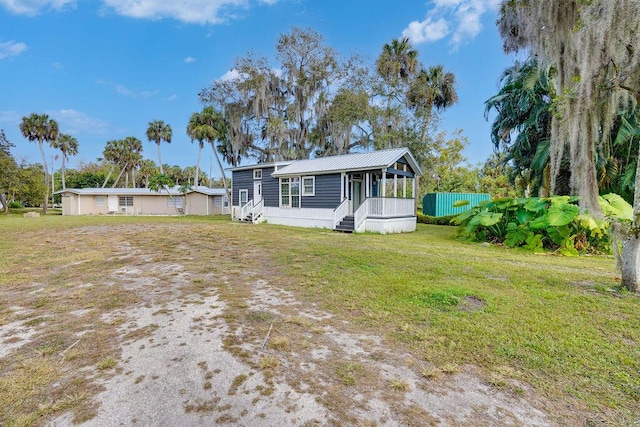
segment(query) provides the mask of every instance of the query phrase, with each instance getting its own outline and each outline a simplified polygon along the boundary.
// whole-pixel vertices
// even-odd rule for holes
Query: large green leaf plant
[[[459,233],[465,239],[501,244],[507,247],[523,247],[534,252],[553,251],[566,256],[575,256],[582,253],[611,253],[611,243],[609,227],[612,217],[623,221],[631,219],[632,208],[626,201],[616,194],[609,194],[600,197],[600,204],[606,216],[604,219],[596,219],[589,214],[581,213],[577,197],[561,196],[542,198],[503,198],[485,201],[454,218],[452,222],[460,226]],[[465,201],[456,202],[457,206],[464,205]]]

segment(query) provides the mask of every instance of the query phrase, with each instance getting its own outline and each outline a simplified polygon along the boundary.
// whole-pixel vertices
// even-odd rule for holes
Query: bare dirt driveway
[[[454,366],[437,368],[388,337],[388,331],[353,321],[349,310],[335,309],[310,300],[283,270],[269,247],[286,244],[287,236],[269,237],[269,228],[226,223],[190,223],[151,221],[32,231],[24,234],[25,243],[32,245],[32,253],[15,268],[16,285],[3,290],[0,362],[8,372],[0,421],[13,424],[114,426],[121,425],[173,426],[224,425],[261,426],[290,425],[522,425],[541,426],[558,424],[558,412],[545,410],[545,400],[535,396],[525,384],[518,384],[518,394],[486,381],[475,366]]]

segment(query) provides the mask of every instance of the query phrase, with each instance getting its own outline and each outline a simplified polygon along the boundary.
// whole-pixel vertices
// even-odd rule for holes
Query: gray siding
[[[233,171],[232,174],[232,206],[239,206],[239,190],[248,190],[248,200],[252,199],[253,189],[253,170],[243,170],[239,171]]]
[[[232,171],[232,182],[233,190],[232,197],[234,206],[239,206],[239,190],[248,190],[248,200],[254,200],[254,182],[259,181],[253,179],[254,168],[248,170]],[[278,206],[279,188],[278,190],[279,180],[271,177],[271,175],[274,171],[273,167],[264,168],[257,164],[255,169],[262,169],[262,191],[265,202],[265,206]]]
[[[328,175],[319,175],[315,176],[315,196],[303,196],[301,199],[301,208],[327,208],[334,209],[341,203],[340,196],[341,190],[340,188],[341,174],[330,174]]]
[[[264,205],[268,207],[279,207],[279,179],[271,177],[271,175],[274,171],[274,167],[263,169],[262,176],[263,176],[262,183],[262,190],[264,202]]]

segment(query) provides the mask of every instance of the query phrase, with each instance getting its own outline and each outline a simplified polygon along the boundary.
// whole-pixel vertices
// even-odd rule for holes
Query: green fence
[[[423,199],[423,214],[437,217],[441,216],[456,215],[465,211],[485,200],[490,200],[491,196],[487,193],[427,193]],[[468,200],[470,204],[460,207],[453,207],[453,203],[460,200]]]

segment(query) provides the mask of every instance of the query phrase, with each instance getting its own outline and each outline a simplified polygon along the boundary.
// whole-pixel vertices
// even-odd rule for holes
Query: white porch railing
[[[253,209],[253,201],[251,198],[246,204],[241,207],[240,212],[240,220],[244,220],[246,218],[252,213]]]
[[[334,229],[343,218],[348,215],[349,209],[349,201],[346,197],[334,211]]]
[[[366,198],[354,214],[354,231],[361,231],[365,221],[368,217],[384,218],[388,218],[408,216],[415,216],[415,199],[391,198]]]
[[[254,223],[258,223],[263,221],[264,205],[264,199],[261,199],[260,201],[256,203],[253,207],[252,214],[252,222]]]
[[[363,202],[354,213],[354,231],[358,232],[362,231],[362,227],[364,224],[364,222],[369,215],[369,199],[365,199]]]
[[[369,203],[369,215],[379,217],[390,217],[411,216],[415,215],[415,200],[412,198],[369,198],[364,201]]]

